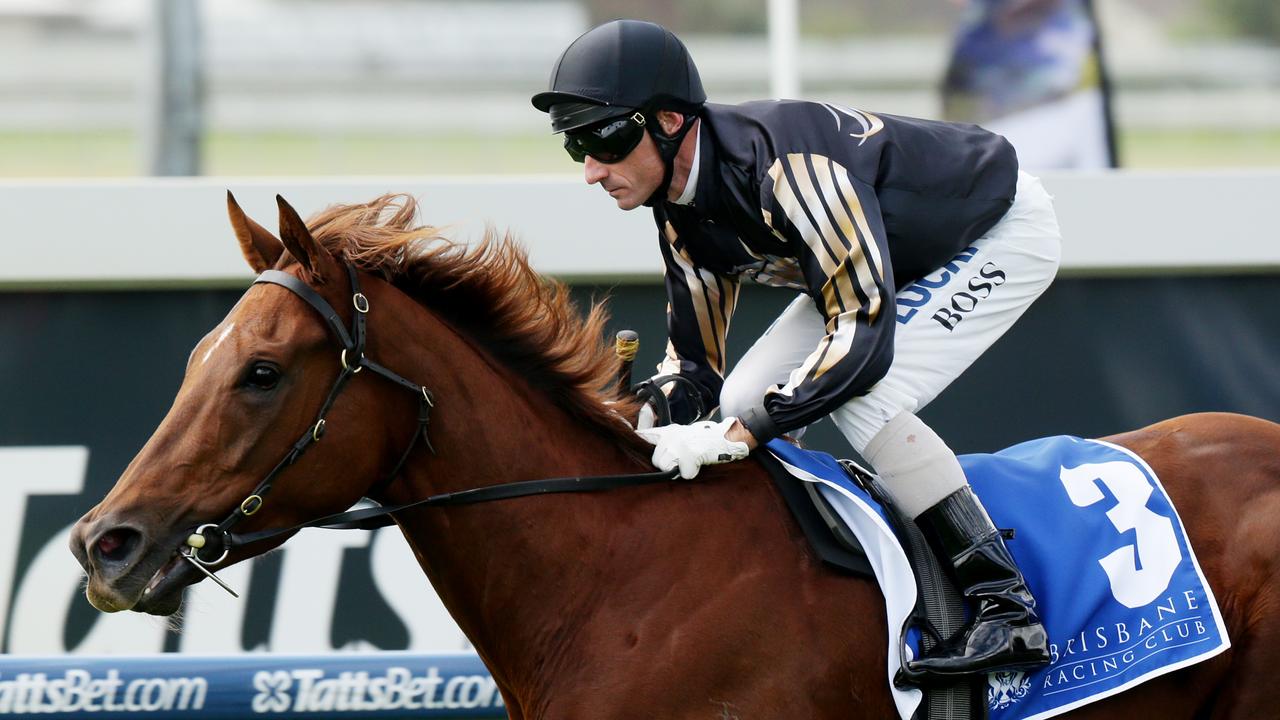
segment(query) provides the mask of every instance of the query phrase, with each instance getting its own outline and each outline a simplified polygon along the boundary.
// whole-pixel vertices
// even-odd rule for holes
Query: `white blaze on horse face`
[[[214,343],[204,355],[202,359],[202,365],[206,363],[212,354],[222,343],[228,336],[235,326],[235,322],[232,322],[220,333]]]

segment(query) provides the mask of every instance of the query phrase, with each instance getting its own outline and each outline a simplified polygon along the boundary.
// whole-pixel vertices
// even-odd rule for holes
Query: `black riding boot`
[[[960,590],[975,612],[972,622],[956,635],[909,665],[910,672],[946,677],[997,670],[1032,669],[1050,662],[1046,633],[1035,611],[1035,601],[999,532],[970,488],[966,486],[948,496],[919,516],[915,521],[942,562],[950,561]]]

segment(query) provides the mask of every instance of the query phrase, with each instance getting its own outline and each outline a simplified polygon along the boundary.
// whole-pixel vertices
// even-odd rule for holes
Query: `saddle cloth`
[[[1140,457],[1121,447],[1100,441],[1061,436],[1021,443],[999,453],[959,456],[963,469],[998,527],[1015,529],[1016,537],[1007,543],[1036,598],[1051,644],[1052,663],[1039,671],[992,673],[987,677],[987,706],[991,720],[1035,720],[1058,715],[1223,652],[1230,644],[1217,603],[1186,538],[1181,522],[1154,472]],[[821,484],[820,491],[861,542],[882,589],[889,621],[887,673],[893,679],[900,665],[899,635],[917,600],[917,587],[906,555],[880,506],[849,478],[833,457],[773,440],[767,447],[797,479]],[[923,700],[920,690],[894,688],[892,692],[902,720],[910,720]],[[907,652],[918,651],[918,637],[909,637]]]

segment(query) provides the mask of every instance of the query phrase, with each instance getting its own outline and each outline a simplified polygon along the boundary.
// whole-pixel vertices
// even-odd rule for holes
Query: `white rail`
[[[529,247],[534,266],[563,279],[612,282],[657,281],[661,268],[652,220],[647,211],[619,212],[600,191],[571,176],[423,177],[280,179],[205,178],[104,181],[0,181],[0,288],[9,289],[81,286],[238,285],[250,278],[226,220],[224,194],[230,188],[250,215],[270,228],[276,223],[275,193],[283,194],[304,216],[330,203],[363,201],[385,192],[408,192],[421,199],[423,222],[455,226],[450,234],[460,239],[477,239],[487,223],[513,232]],[[1275,206],[1280,194],[1280,169],[1254,172],[1182,173],[1123,172],[1045,175],[1045,185],[1054,196],[1065,240],[1063,272],[1078,274],[1130,272],[1269,272],[1280,270],[1280,229],[1275,220]]]

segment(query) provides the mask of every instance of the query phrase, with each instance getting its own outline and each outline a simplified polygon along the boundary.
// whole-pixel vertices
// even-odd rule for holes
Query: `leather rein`
[[[188,537],[178,554],[233,595],[239,596],[209,569],[225,560],[234,547],[250,545],[308,528],[372,530],[394,524],[393,514],[415,507],[441,507],[556,493],[597,491],[673,480],[679,475],[675,470],[669,471],[603,476],[577,476],[513,482],[440,494],[404,504],[357,509],[324,516],[289,527],[237,534],[230,529],[260,510],[279,475],[326,435],[325,417],[349,382],[365,368],[415,395],[420,400],[416,430],[392,471],[369,488],[366,496],[380,493],[397,477],[420,441],[434,454],[428,431],[435,398],[429,388],[411,381],[366,357],[366,317],[371,307],[359,284],[358,272],[352,263],[344,262],[351,287],[351,301],[355,310],[349,333],[340,316],[322,296],[294,275],[276,270],[265,270],[253,282],[278,285],[293,293],[319,313],[341,346],[339,358],[342,368],[312,424],[240,504],[222,522],[201,524]]]

